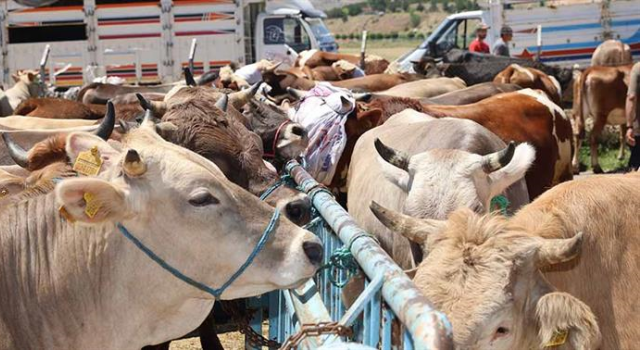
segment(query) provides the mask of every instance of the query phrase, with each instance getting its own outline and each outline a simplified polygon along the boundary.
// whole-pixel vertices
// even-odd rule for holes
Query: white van
[[[197,48],[194,61],[195,74],[199,74],[225,65],[233,61],[246,64],[265,58],[281,60],[292,60],[291,49],[297,52],[309,49],[336,51],[338,46],[321,19],[327,16],[314,8],[308,0],[164,0],[158,1],[104,0],[62,0],[45,7],[28,8],[11,1],[0,2],[0,17],[2,54],[0,58],[2,82],[8,83],[12,73],[19,69],[37,69],[46,43],[52,46],[46,70],[57,72],[53,75],[47,73],[48,81],[58,86],[79,86],[96,76],[107,75],[121,77],[132,83],[172,82],[180,78],[183,67],[187,66],[192,39],[197,37]]]

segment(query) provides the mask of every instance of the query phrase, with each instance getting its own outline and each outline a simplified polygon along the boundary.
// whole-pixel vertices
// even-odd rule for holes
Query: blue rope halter
[[[214,298],[219,299],[222,294],[236,279],[240,277],[264,247],[273,231],[274,231],[280,215],[279,209],[276,208],[258,243],[253,250],[247,259],[233,275],[219,288],[215,289],[208,286],[189,277],[171,265],[159,256],[132,234],[119,222],[117,226],[121,233],[152,260],[164,269],[180,280],[213,296]]]

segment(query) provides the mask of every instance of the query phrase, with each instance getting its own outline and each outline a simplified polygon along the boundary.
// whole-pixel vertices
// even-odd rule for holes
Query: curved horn
[[[227,110],[229,98],[227,94],[224,94],[223,96],[218,99],[218,100],[215,104],[215,106],[224,112],[228,111]]]
[[[400,234],[410,240],[416,243],[421,244],[425,243],[430,233],[438,233],[445,223],[437,220],[420,219],[405,215],[386,208],[380,205],[373,200],[370,205],[370,209],[376,218],[386,227],[392,231]]]
[[[483,169],[487,174],[498,170],[502,168],[508,164],[512,160],[515,150],[515,142],[511,141],[506,148],[498,152],[487,155],[483,157]]]
[[[262,81],[252,85],[250,88],[229,94],[229,100],[232,101],[241,101],[244,103],[246,103],[254,97],[259,90],[260,87],[262,83]]]
[[[101,122],[98,128],[95,133],[98,136],[104,140],[108,140],[112,133],[115,126],[116,118],[115,112],[115,108],[112,102],[108,100],[107,105],[107,112]]]
[[[138,152],[133,149],[129,149],[127,152],[123,161],[123,169],[126,175],[130,177],[138,177],[144,174],[147,169],[146,164],[142,160]]]
[[[403,170],[408,171],[410,157],[403,152],[395,150],[387,146],[381,142],[377,137],[374,143],[376,149],[378,153],[384,160],[390,164],[395,166]]]
[[[146,111],[151,109],[151,105],[150,101],[145,98],[140,93],[136,93],[136,96],[139,101],[141,107]]]
[[[287,87],[287,93],[293,97],[298,100],[300,100],[305,96],[306,92],[304,91],[289,87]]]
[[[197,86],[197,84],[189,67],[185,67],[184,69],[185,81],[188,86],[193,87]]]
[[[28,169],[29,165],[28,156],[28,152],[25,150],[11,139],[8,134],[2,132],[2,137],[7,147],[7,150],[10,156],[16,164],[23,168]]]

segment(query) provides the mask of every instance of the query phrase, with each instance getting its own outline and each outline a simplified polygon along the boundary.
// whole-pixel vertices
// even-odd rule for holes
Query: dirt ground
[[[235,332],[218,335],[224,348],[229,350],[244,349],[244,336],[238,332]],[[170,350],[201,350],[200,342],[198,338],[190,338],[177,341],[171,342]]]
[[[422,41],[420,40],[408,40],[398,40],[394,41],[390,40],[384,40],[368,41],[367,46],[367,54],[374,54],[382,57],[390,61],[394,61],[402,55],[417,47]],[[350,40],[345,41],[339,41],[339,52],[350,54],[359,54],[361,45],[360,41]]]

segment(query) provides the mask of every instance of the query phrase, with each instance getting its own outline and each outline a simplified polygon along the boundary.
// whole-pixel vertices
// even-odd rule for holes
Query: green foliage
[[[415,28],[419,26],[421,22],[421,16],[414,12],[411,12],[410,15],[410,21],[412,28]]]
[[[437,11],[438,9],[438,5],[437,7],[438,1],[436,0],[430,0],[430,11]]]
[[[385,0],[369,0],[367,1],[370,7],[375,11],[383,11],[387,10],[387,1]]]
[[[391,32],[390,35],[391,39],[398,39],[399,35],[399,33],[394,31],[395,32]]]
[[[417,35],[416,34],[415,32],[410,32],[408,33],[407,34],[407,38],[410,39],[415,39],[413,38]]]
[[[416,11],[423,12],[425,11],[425,8],[422,2],[420,2],[416,7]]]
[[[416,38],[422,40],[424,40],[426,37],[424,33],[421,32],[417,34]]]

